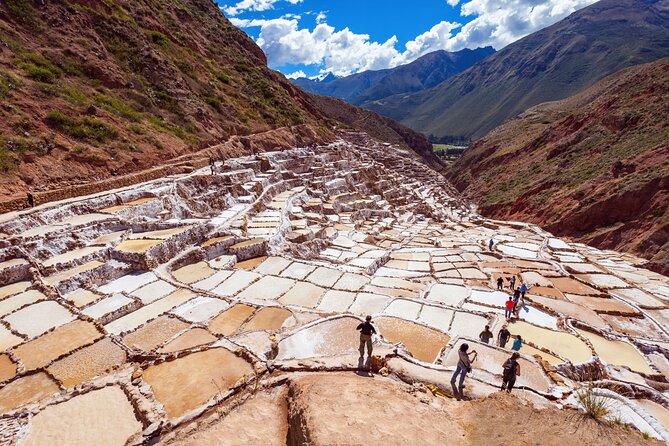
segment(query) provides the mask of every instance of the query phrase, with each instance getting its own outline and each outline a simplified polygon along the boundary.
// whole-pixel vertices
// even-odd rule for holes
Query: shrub
[[[18,65],[25,71],[26,75],[40,82],[49,83],[53,83],[56,79],[60,77],[62,73],[61,69],[39,54],[30,53],[23,56],[23,60]]]
[[[222,107],[222,103],[221,102],[218,98],[209,96],[204,96],[203,99],[206,103],[210,105],[211,107],[220,112]]]
[[[114,138],[118,135],[116,130],[101,121],[88,117],[77,119],[56,111],[47,114],[46,123],[50,126],[62,131],[66,134],[75,138],[88,141],[103,142]]]
[[[166,35],[158,31],[150,30],[145,30],[146,35],[148,36],[153,43],[159,46],[165,47],[169,42],[169,40]]]
[[[3,2],[13,17],[19,22],[23,24],[35,26],[37,23],[37,14],[30,0],[4,0]]]
[[[576,390],[576,396],[587,417],[599,422],[609,413],[608,406],[608,400],[606,397],[596,394],[591,381],[587,386]]]
[[[86,102],[87,97],[85,94],[73,87],[65,87],[61,89],[60,94],[63,98],[72,103],[77,104],[82,104]]]
[[[141,115],[135,110],[126,104],[122,101],[116,98],[104,95],[97,95],[95,101],[96,104],[118,115],[131,121],[137,122],[141,120]]]

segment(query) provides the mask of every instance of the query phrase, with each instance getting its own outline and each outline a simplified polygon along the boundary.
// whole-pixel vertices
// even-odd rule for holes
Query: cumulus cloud
[[[289,79],[295,79],[308,77],[304,71],[300,70],[291,73],[284,76]]]
[[[245,11],[266,11],[274,8],[274,4],[282,0],[241,0],[232,6],[226,5],[221,8],[228,16],[235,16]],[[296,4],[303,2],[303,0],[284,0],[289,3]]]
[[[398,39],[394,36],[383,42],[373,42],[368,34],[355,34],[347,28],[337,30],[326,23],[326,16],[323,11],[316,16],[317,25],[312,29],[300,28],[297,19],[286,16],[281,18],[261,21],[250,21],[244,25],[261,27],[257,42],[267,54],[269,65],[276,67],[299,64],[315,66],[322,72],[329,72],[341,76],[365,70],[376,70],[408,63],[425,54],[437,50],[457,51],[466,48],[492,46],[498,50],[514,41],[560,20],[576,10],[591,4],[597,0],[446,0],[450,6],[460,6],[461,16],[470,20],[464,25],[444,20],[406,43],[403,48],[398,49]],[[238,5],[242,3],[273,3],[279,0],[242,0]],[[293,2],[302,0],[286,0]]]

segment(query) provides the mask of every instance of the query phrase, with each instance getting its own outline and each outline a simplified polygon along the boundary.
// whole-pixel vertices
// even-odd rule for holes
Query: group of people
[[[516,276],[506,277],[510,284],[510,287],[513,291],[513,295],[508,297],[508,299],[505,305],[505,317],[508,319],[515,315],[517,316],[519,308],[524,308],[527,312],[528,310],[525,304],[525,295],[529,288],[523,281],[519,287],[515,287],[516,281]],[[504,279],[500,276],[497,280],[497,290],[504,290]]]
[[[472,371],[472,362],[476,360],[478,354],[475,350],[469,351],[469,344],[463,343],[458,350],[458,361],[450,382],[455,396],[457,400],[463,399],[464,383],[466,374]],[[521,335],[516,335],[511,348],[515,352],[502,364],[503,372],[503,381],[501,389],[511,392],[515,384],[516,377],[520,375],[520,365],[518,361],[520,357],[519,351],[523,345],[523,341]],[[359,346],[360,360],[364,359],[365,349],[367,352],[367,358],[371,360],[373,349],[373,341],[372,336],[377,333],[372,321],[372,316],[368,315],[365,320],[356,327],[356,330],[360,332],[360,342]],[[497,336],[497,340],[498,346],[505,348],[512,335],[505,323],[500,330]],[[479,339],[484,343],[489,344],[491,340],[494,336],[488,324],[479,335]]]

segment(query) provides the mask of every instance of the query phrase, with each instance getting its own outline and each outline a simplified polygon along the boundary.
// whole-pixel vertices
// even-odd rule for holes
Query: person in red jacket
[[[510,318],[513,312],[514,306],[515,305],[513,301],[511,296],[509,296],[508,300],[505,305],[505,316],[508,320]]]

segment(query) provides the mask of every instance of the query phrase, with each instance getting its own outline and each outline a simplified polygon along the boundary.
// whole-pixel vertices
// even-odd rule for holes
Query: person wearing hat
[[[365,345],[367,346],[367,350],[368,358],[371,358],[373,349],[372,336],[376,331],[374,327],[371,322],[373,317],[370,315],[366,315],[365,322],[361,323],[357,326],[356,330],[360,331],[360,344],[359,346],[360,358],[364,358]]]

